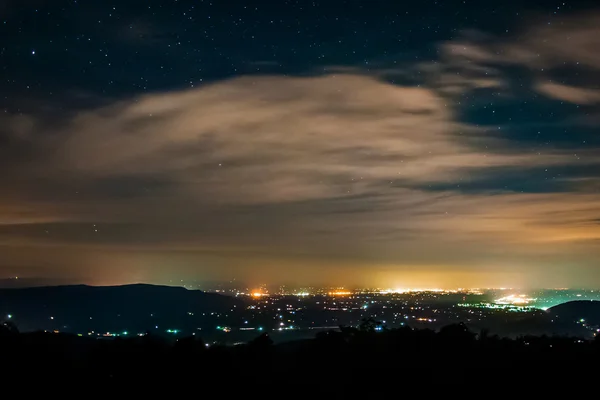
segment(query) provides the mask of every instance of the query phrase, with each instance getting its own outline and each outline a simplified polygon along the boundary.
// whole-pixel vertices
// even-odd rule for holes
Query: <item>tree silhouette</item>
[[[381,322],[376,320],[372,318],[367,318],[362,320],[359,326],[359,331],[369,333],[375,332],[376,328],[380,326],[381,326]]]
[[[441,328],[438,335],[441,339],[455,342],[456,343],[462,343],[471,342],[475,340],[476,334],[470,331],[464,323],[460,322],[460,323],[448,325]]]
[[[248,343],[248,346],[253,349],[266,349],[272,346],[273,345],[273,341],[268,334],[269,333],[264,333],[259,336]]]
[[[484,329],[486,328],[482,329],[481,330],[479,334],[478,339],[478,340],[483,341],[485,341],[489,339],[489,329]]]

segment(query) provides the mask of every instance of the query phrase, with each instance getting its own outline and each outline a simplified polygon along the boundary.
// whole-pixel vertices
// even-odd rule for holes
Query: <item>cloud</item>
[[[19,142],[35,146],[40,157],[21,160],[14,191],[6,194],[13,204],[3,216],[6,236],[49,240],[44,227],[52,223],[52,232],[68,241],[95,241],[105,247],[116,238],[125,243],[167,243],[235,241],[234,246],[264,246],[270,239],[285,247],[285,241],[308,248],[319,248],[317,231],[329,238],[322,243],[326,248],[341,237],[340,249],[348,239],[355,242],[395,231],[427,241],[471,234],[476,241],[482,227],[507,239],[511,234],[528,241],[533,231],[537,240],[554,241],[557,234],[538,235],[543,218],[530,206],[531,220],[520,214],[517,220],[507,217],[486,225],[502,209],[508,215],[523,207],[525,197],[513,194],[501,196],[474,196],[430,191],[427,186],[439,183],[457,183],[499,168],[534,168],[592,162],[590,158],[576,159],[571,152],[551,151],[540,154],[518,150],[497,139],[487,138],[478,128],[458,121],[455,111],[439,93],[429,88],[392,85],[368,76],[339,74],[300,78],[273,76],[236,78],[195,89],[142,96],[84,112],[31,140],[22,128],[14,129]],[[89,226],[101,220],[112,233],[100,241]],[[531,200],[559,207],[571,199],[539,197]],[[44,127],[42,122],[26,119],[12,127]],[[342,232],[359,229],[361,234],[348,237]],[[31,224],[27,229],[16,227],[21,224]],[[76,233],[85,226],[86,235]],[[151,232],[152,223],[161,228]]]
[[[520,35],[520,40],[509,43],[505,52],[501,57],[508,61],[522,63],[534,68],[547,68],[551,66],[558,66],[570,63],[595,68],[600,68],[600,55],[597,50],[600,46],[600,14],[597,10],[588,13],[571,15],[563,17],[551,18],[537,23]]]
[[[600,56],[596,50],[600,45],[600,13],[595,11],[585,14],[573,14],[562,17],[555,17],[548,20],[538,20],[531,23],[527,29],[521,31],[515,36],[507,38],[498,37],[479,31],[470,30],[463,32],[462,37],[443,43],[441,49],[443,53],[453,59],[480,66],[486,64],[521,64],[535,69],[559,66],[570,63],[596,68],[600,68]]]
[[[578,104],[592,104],[600,102],[600,90],[583,88],[566,85],[550,82],[537,83],[536,87],[537,91],[548,96],[556,99]]]
[[[500,69],[494,65],[498,58],[491,45],[494,41],[490,36],[479,31],[469,30],[462,33],[462,37],[441,43],[439,47],[439,59],[433,62],[419,64],[417,68],[424,73],[427,84],[434,87],[442,93],[453,95],[480,88],[495,89],[505,89],[506,81]]]
[[[202,190],[222,202],[243,203],[266,203],[332,197],[369,192],[372,185],[390,181],[414,182],[421,184],[451,180],[482,168],[517,165],[528,166],[560,164],[572,160],[559,153],[536,157],[510,149],[503,151],[503,143],[490,141],[497,151],[483,151],[460,139],[460,133],[476,132],[476,128],[455,121],[454,110],[435,91],[425,88],[396,86],[365,76],[340,74],[320,77],[292,78],[272,76],[236,79],[205,86],[199,89],[145,96],[81,114],[53,136],[57,139],[55,153],[63,171],[75,170],[94,179],[106,178],[118,174],[124,176],[152,176],[158,174],[177,183],[182,190]]]
[[[440,44],[440,59],[433,63],[424,64],[423,69],[426,73],[436,72],[428,78],[442,90],[451,93],[459,93],[479,87],[494,88],[500,90],[509,88],[510,77],[504,70],[508,67],[520,67],[528,69],[541,83],[534,85],[533,89],[544,95],[579,104],[589,104],[597,102],[597,74],[594,70],[600,69],[600,55],[596,49],[600,47],[600,13],[594,11],[584,14],[575,14],[535,20],[525,29],[512,36],[495,36],[480,31],[468,30],[455,39]],[[577,70],[569,76],[579,76],[588,84],[592,84],[593,88],[580,88],[548,77],[565,77],[564,69]],[[523,80],[516,83],[523,87]]]

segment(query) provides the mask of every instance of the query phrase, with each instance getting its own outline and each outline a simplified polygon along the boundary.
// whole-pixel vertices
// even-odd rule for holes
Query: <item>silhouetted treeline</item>
[[[7,323],[0,325],[0,354],[3,365],[10,366],[3,376],[7,379],[50,377],[106,385],[123,384],[146,387],[165,382],[192,382],[201,376],[204,381],[247,378],[256,382],[266,379],[288,379],[300,374],[309,382],[344,371],[356,370],[367,377],[384,370],[437,370],[445,373],[462,371],[471,374],[500,366],[510,371],[522,367],[525,372],[540,366],[595,365],[600,355],[600,339],[589,341],[566,337],[521,337],[517,339],[502,338],[483,332],[473,333],[462,324],[449,325],[437,332],[425,329],[420,330],[403,327],[399,329],[384,329],[375,321],[364,321],[359,328],[342,327],[338,330],[320,333],[313,339],[274,345],[267,333],[248,343],[234,346],[207,345],[200,337],[192,336],[170,341],[150,334],[133,338],[97,339],[64,334],[43,333],[19,333],[14,326]]]

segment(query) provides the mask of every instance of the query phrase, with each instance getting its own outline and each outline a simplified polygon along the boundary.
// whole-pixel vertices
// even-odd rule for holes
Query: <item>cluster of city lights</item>
[[[277,295],[290,295],[300,297],[304,297],[317,295],[340,296],[346,296],[358,294],[404,294],[427,293],[440,293],[447,294],[464,293],[474,295],[480,295],[484,294],[484,290],[477,288],[459,288],[453,289],[431,288],[407,288],[403,287],[397,288],[378,288],[349,290],[342,287],[338,287],[334,289],[324,290],[309,290],[303,289],[299,291],[292,291],[288,292],[282,289]],[[271,295],[265,288],[245,291],[236,291],[236,296],[247,296],[255,298],[267,297]],[[497,301],[509,301],[513,300],[515,304],[525,304],[524,295],[509,295]],[[496,290],[508,290],[505,287]],[[526,299],[529,300],[536,300],[534,299]]]
[[[439,288],[398,288],[394,289],[388,289],[382,290],[378,293],[385,294],[399,294],[407,293],[430,292],[456,292],[454,291],[441,289]]]
[[[333,296],[343,296],[352,295],[353,293],[353,292],[345,290],[336,290],[334,291],[328,292],[328,295]]]
[[[536,300],[535,298],[530,298],[523,294],[511,294],[500,298],[496,300],[495,301],[496,304],[506,304],[519,305],[528,304]]]
[[[530,312],[535,308],[527,306],[508,304],[503,304],[489,303],[484,302],[480,303],[475,303],[477,304],[469,303],[458,303],[457,306],[462,307],[474,309],[472,308],[479,308],[496,310],[500,310],[514,312]]]

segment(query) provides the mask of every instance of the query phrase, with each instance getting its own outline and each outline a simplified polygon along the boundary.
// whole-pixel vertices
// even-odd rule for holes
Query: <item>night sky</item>
[[[101,284],[236,279],[252,283],[375,284],[387,287],[600,287],[600,7],[591,2],[518,1],[336,1],[59,1],[0,1],[0,276]]]

